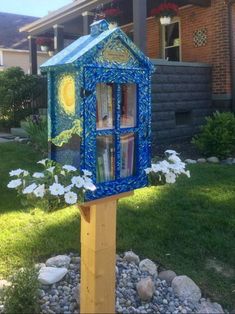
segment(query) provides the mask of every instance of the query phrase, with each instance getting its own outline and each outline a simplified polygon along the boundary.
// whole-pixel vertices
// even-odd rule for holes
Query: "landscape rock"
[[[207,161],[210,163],[219,163],[219,159],[216,157],[215,156],[207,158]]]
[[[67,273],[68,272],[67,268],[62,268],[48,267],[44,267],[40,269],[38,279],[41,284],[47,285],[51,285],[58,282],[63,279],[63,278]]]
[[[59,255],[48,259],[46,262],[46,266],[49,267],[64,267],[68,268],[71,261],[71,258],[69,256],[65,255]]]
[[[200,158],[196,161],[199,163],[206,163],[208,161],[204,158]]]
[[[212,303],[208,301],[204,301],[202,302],[201,302],[197,309],[197,313],[210,314],[223,314],[224,312],[220,304],[216,303]]]
[[[76,285],[78,286],[73,290],[73,297],[76,301],[79,306],[80,304],[80,284]]]
[[[201,296],[201,292],[199,288],[194,282],[193,280],[186,276],[176,276],[173,280],[171,285],[176,296],[177,295],[180,299],[187,300],[188,300],[194,303],[196,303],[200,300]]]
[[[139,264],[140,260],[138,255],[137,255],[132,251],[127,251],[126,253],[125,251],[124,258],[122,258],[126,261],[131,263],[131,262],[136,264],[137,265]]]
[[[185,163],[190,164],[195,164],[198,162],[195,160],[191,159],[187,159],[186,158]]]
[[[147,301],[151,299],[152,298],[155,291],[154,283],[150,277],[149,277],[142,279],[137,283],[136,288],[139,296],[142,301]]]
[[[175,277],[177,276],[175,272],[170,270],[165,270],[167,271],[163,271],[159,273],[158,278],[163,281],[164,280],[166,281],[168,285],[171,285],[172,282]]]
[[[139,267],[141,271],[145,272],[145,271],[150,273],[152,275],[158,274],[157,272],[157,268],[156,264],[149,259],[145,259],[143,260],[139,263]]]

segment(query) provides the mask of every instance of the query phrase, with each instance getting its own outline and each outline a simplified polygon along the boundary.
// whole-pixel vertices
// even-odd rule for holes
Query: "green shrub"
[[[196,146],[200,151],[202,153],[206,156],[216,156],[221,158],[225,158],[231,156],[235,151],[235,117],[233,113],[223,113],[215,112],[212,117],[207,117],[206,119],[207,123],[202,127],[200,134],[194,137],[192,143],[196,145]]]
[[[32,115],[34,116],[26,118],[26,123],[24,123],[23,127],[28,134],[32,142],[36,147],[38,149],[43,153],[47,153],[48,149],[48,134],[47,119],[43,118],[38,115]]]
[[[1,72],[0,73],[0,126],[3,128],[9,128],[15,126],[15,127],[19,126],[21,120],[25,119],[30,114],[34,111],[33,107],[37,107],[37,103],[39,102],[41,97],[45,92],[42,79],[38,76],[25,74],[20,67],[13,67]]]
[[[5,294],[5,314],[35,314],[39,313],[38,297],[38,293],[39,285],[37,277],[38,277],[38,273],[34,267],[25,268],[17,272],[12,281],[12,285],[6,289]]]

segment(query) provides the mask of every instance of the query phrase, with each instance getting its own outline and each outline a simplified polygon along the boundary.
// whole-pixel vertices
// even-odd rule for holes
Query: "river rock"
[[[63,268],[47,267],[42,267],[39,272],[38,279],[41,284],[47,285],[51,285],[58,282],[66,275],[68,271],[67,268]]]
[[[210,163],[219,163],[219,159],[216,157],[215,156],[207,158],[207,161]]]
[[[68,268],[71,261],[71,258],[69,256],[65,255],[59,255],[48,259],[46,262],[46,266],[49,267],[64,267]]]
[[[138,283],[137,282],[136,288],[139,296],[142,301],[147,301],[151,299],[152,298],[155,291],[154,283],[150,277],[149,277],[141,279]]]
[[[131,263],[131,262],[136,264],[137,265],[139,264],[140,260],[138,255],[137,255],[132,251],[127,251],[126,253],[125,251],[124,258],[122,258],[126,261]]]
[[[144,271],[151,273],[149,274],[154,275],[156,274],[157,276],[157,268],[156,264],[149,259],[145,259],[143,260],[139,263],[139,267],[141,271],[146,272]]]
[[[176,296],[177,295],[180,299],[192,301],[190,302],[195,303],[196,303],[200,300],[201,296],[201,292],[199,288],[194,282],[193,280],[186,276],[176,276],[173,280],[171,285]]]
[[[187,159],[186,158],[185,163],[190,164],[195,164],[198,162],[195,160],[191,159]]]
[[[204,158],[200,158],[196,161],[199,163],[206,163],[208,161]]]
[[[171,285],[172,282],[175,277],[177,276],[175,272],[170,270],[165,270],[167,271],[163,271],[159,273],[158,277],[161,281],[165,280],[169,286],[170,285]]]
[[[220,304],[216,303],[212,303],[208,301],[204,301],[202,302],[201,302],[197,309],[197,313],[210,314],[224,314],[224,312]]]

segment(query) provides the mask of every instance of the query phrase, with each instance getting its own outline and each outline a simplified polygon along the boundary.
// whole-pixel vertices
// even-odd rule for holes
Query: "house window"
[[[176,21],[173,20],[171,24],[163,26],[163,53],[164,59],[171,61],[180,61],[181,59],[180,35],[180,25],[179,21],[175,20]]]

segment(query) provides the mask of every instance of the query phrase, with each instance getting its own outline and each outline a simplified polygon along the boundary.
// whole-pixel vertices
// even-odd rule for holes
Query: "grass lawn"
[[[117,235],[117,249],[120,253],[132,249],[142,257],[147,257],[180,274],[185,274],[192,278],[200,287],[205,295],[220,303],[230,310],[235,308],[235,166],[207,165],[191,165],[192,179],[182,178],[174,185],[143,189],[135,192],[135,196],[121,201],[119,205]],[[16,268],[26,264],[32,260],[38,262],[55,253],[65,253],[71,251],[80,251],[80,217],[78,209],[72,207],[52,213],[45,213],[38,210],[27,212],[23,210],[14,192],[6,188],[9,170],[21,167],[22,168],[33,169],[36,161],[40,159],[38,153],[32,152],[32,148],[22,144],[9,143],[0,145],[0,278],[6,278]],[[209,261],[220,263],[223,268],[223,275],[207,267]]]

